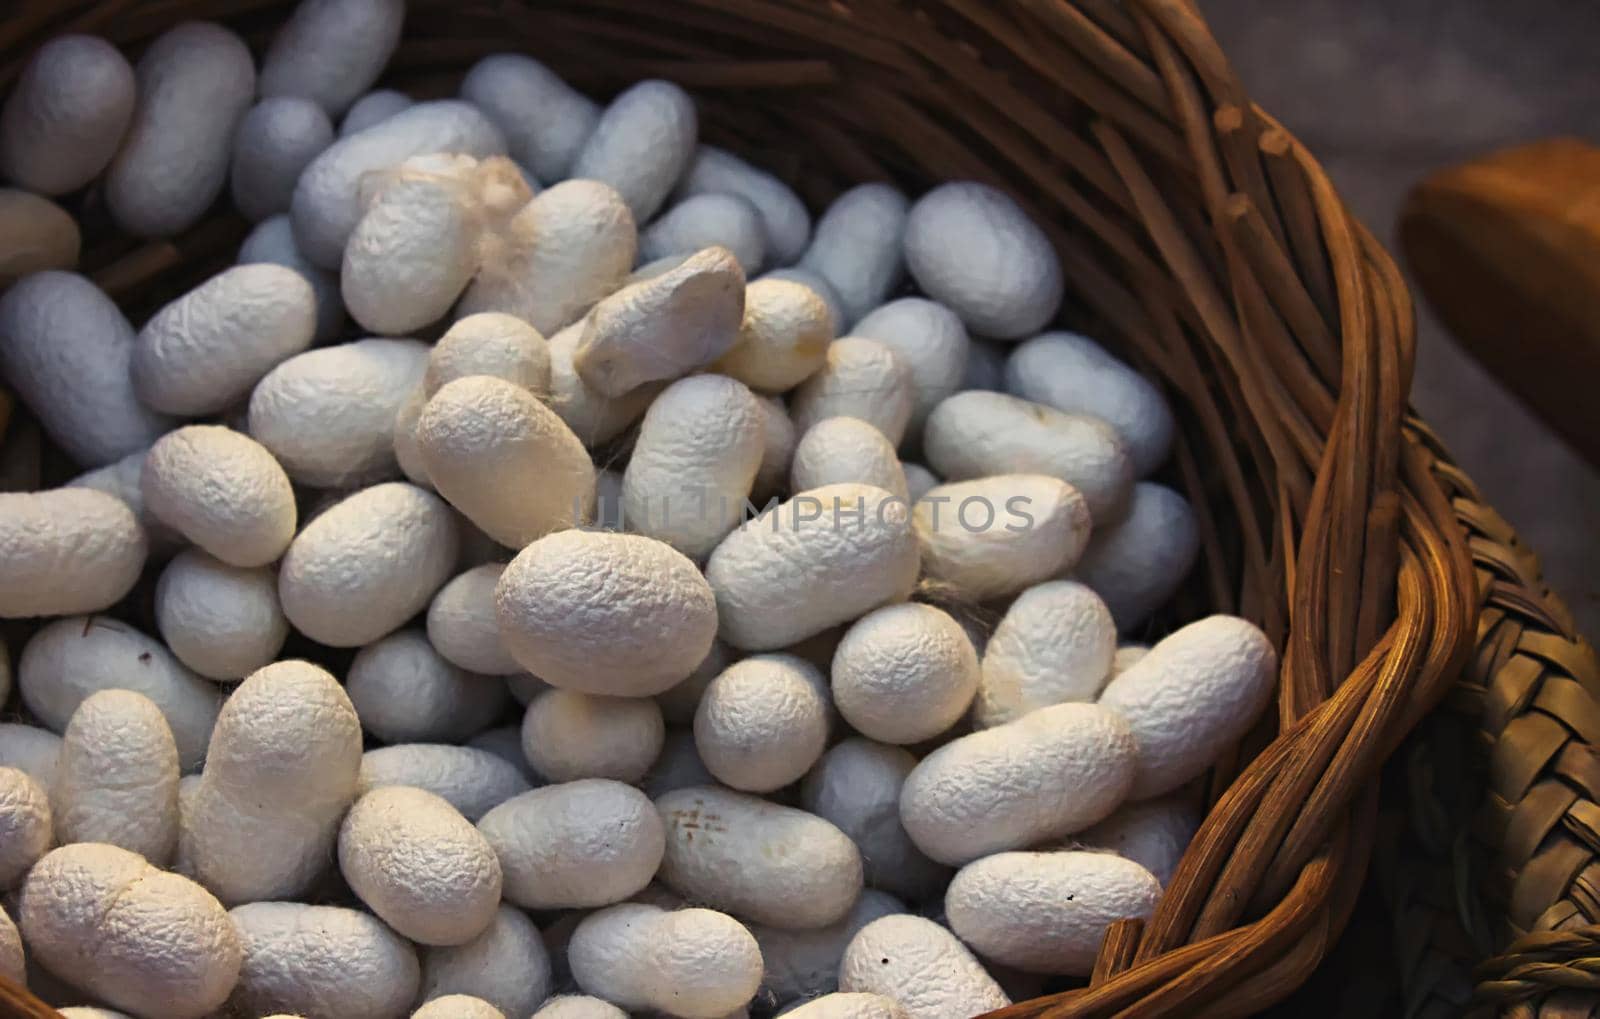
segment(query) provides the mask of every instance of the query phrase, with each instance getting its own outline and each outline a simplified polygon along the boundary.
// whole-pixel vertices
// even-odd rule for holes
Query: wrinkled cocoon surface
[[[878,487],[909,503],[907,480],[893,445],[880,430],[867,422],[851,417],[830,417],[809,426],[793,449],[790,479],[791,490],[803,491],[837,483],[853,482]]]
[[[611,1003],[592,996],[567,994],[549,998],[533,1015],[532,1019],[627,1019],[628,1014]]]
[[[1014,600],[986,645],[974,719],[980,728],[1006,723],[1038,708],[1069,701],[1093,701],[1110,677],[1116,646],[1116,628],[1106,604],[1086,585],[1070,581],[1056,581],[1029,588]]]
[[[1011,594],[1057,575],[1075,565],[1090,537],[1091,512],[1083,496],[1068,483],[1043,474],[999,474],[993,476],[935,486],[916,504],[913,520],[927,577],[970,599],[979,601]]]
[[[857,484],[837,484],[801,493],[735,530],[711,553],[705,576],[715,594],[722,639],[732,646],[752,650],[775,650],[793,644],[886,603],[906,600],[915,585],[918,571],[918,550],[905,503],[882,489]]]
[[[197,222],[218,196],[226,183],[233,131],[253,99],[256,81],[253,60],[244,42],[232,32],[215,23],[186,21],[163,33],[144,51],[135,70],[139,98],[127,134],[105,176],[105,199],[112,216],[123,229],[137,236],[158,237],[176,234]]]
[[[551,685],[587,693],[621,696],[647,696],[666,690],[690,674],[706,656],[716,632],[718,604],[711,587],[691,561],[661,541],[637,535],[571,530],[552,534],[530,544],[505,568],[495,594],[503,642],[516,661]],[[605,587],[594,586],[597,574],[608,577]]]
[[[205,756],[221,701],[217,688],[190,672],[161,644],[123,622],[102,616],[64,618],[39,629],[24,648],[18,668],[18,684],[24,705],[44,724],[61,732],[84,699],[104,689],[128,689],[145,695],[162,710],[174,737],[184,771],[193,770]]]
[[[1200,817],[1194,806],[1178,793],[1168,797],[1125,804],[1106,819],[1074,837],[1074,841],[1089,847],[1110,851],[1143,867],[1154,875],[1163,887],[1169,882],[1200,823]]]
[[[506,687],[496,678],[467,673],[440,657],[420,630],[404,628],[362,648],[350,664],[345,687],[365,729],[386,742],[459,741],[473,735],[498,718],[507,700]]]
[[[187,857],[198,880],[229,904],[303,895],[331,860],[340,820],[355,796],[362,751],[360,722],[345,692],[328,672],[301,660],[272,663],[248,677],[230,696],[219,715],[197,791],[185,812],[181,854]]]
[[[289,625],[278,602],[276,570],[269,566],[246,568],[228,565],[193,547],[178,554],[163,571],[156,587],[155,608],[157,625],[163,640],[182,663],[208,679],[227,681],[239,679],[275,660],[288,634]]]
[[[840,966],[840,990],[880,994],[898,1002],[911,1019],[947,1019],[951,1016],[976,1016],[1010,1004],[1010,999],[968,949],[950,932],[933,921],[917,916],[899,914],[881,918],[862,929],[848,945]]]
[[[445,996],[427,1001],[412,1013],[411,1019],[504,1019],[504,1013],[486,1001],[475,996],[455,994]]]
[[[0,974],[19,984],[26,985],[26,970],[24,950],[20,934],[11,918],[4,909],[0,909]]]
[[[909,1014],[895,1000],[879,994],[856,992],[838,992],[822,996],[781,1012],[780,1015],[794,1016],[798,1019],[909,1019]]]
[[[551,365],[551,389],[549,405],[587,446],[592,448],[608,441],[626,429],[644,413],[664,384],[658,383],[648,384],[615,399],[607,397],[588,386],[576,372],[572,359],[583,330],[583,325],[580,321],[550,337]]]
[[[996,854],[967,865],[953,879],[945,895],[945,910],[953,932],[986,958],[1024,971],[1084,977],[1090,974],[1107,928],[1118,919],[1148,919],[1162,891],[1157,879],[1141,865],[1111,854],[1086,852],[1010,852]]]
[[[0,546],[8,551],[0,565],[0,619],[99,611],[116,603],[133,587],[146,560],[147,540],[138,520],[125,504],[105,492],[84,488],[65,488],[36,493],[0,493]]]
[[[261,220],[242,243],[236,260],[239,264],[268,263],[287,267],[302,275],[310,284],[315,295],[316,311],[315,343],[327,343],[336,338],[342,330],[345,322],[345,311],[337,275],[310,262],[299,250],[295,243],[292,224],[287,214],[282,213]]]
[[[920,743],[947,730],[965,714],[979,685],[979,661],[970,639],[957,621],[941,609],[917,602],[884,607],[859,618],[843,635],[832,658],[831,677],[834,702],[850,726],[870,738],[894,744]]]
[[[919,296],[895,299],[871,311],[851,328],[853,336],[877,341],[892,349],[910,369],[914,407],[908,431],[913,435],[920,435],[923,424],[932,408],[962,388],[972,343],[959,317],[947,307]]]
[[[662,748],[664,725],[659,706],[649,698],[606,697],[552,688],[537,695],[529,703],[521,731],[525,758],[549,782],[566,782],[584,778],[606,778],[635,784],[648,772]]]
[[[824,366],[836,329],[825,301],[813,289],[799,282],[770,277],[750,282],[745,289],[743,316],[735,345],[714,364],[713,368],[763,393],[785,392],[802,382]]]
[[[664,848],[663,819],[640,791],[619,782],[602,779],[586,779],[537,789],[512,798],[484,814],[478,826],[501,862],[506,900],[528,909],[589,908],[622,901],[647,886],[661,862]]]
[[[432,348],[423,381],[424,393],[430,397],[448,382],[474,375],[489,375],[512,383],[537,395],[548,394],[550,378],[550,356],[547,342],[539,331],[522,319],[504,313],[486,312],[466,316],[457,320]]]
[[[698,125],[693,99],[678,86],[658,79],[639,82],[617,96],[600,116],[571,167],[569,177],[602,181],[618,190],[638,223],[648,222],[677,183],[694,156]]]
[[[338,858],[341,872],[356,895],[394,930],[416,943],[427,945],[460,945],[480,935],[492,920],[501,898],[501,871],[494,850],[480,833],[445,800],[425,790],[402,786],[385,786],[367,792],[357,800],[343,820],[338,839]]]
[[[735,663],[712,680],[703,693],[694,718],[695,743],[701,761],[723,785],[748,792],[765,793],[777,790],[801,778],[821,756],[829,736],[830,708],[826,676],[809,663],[791,654],[756,655]]]
[[[1097,705],[1074,703],[1043,708],[1007,725],[964,736],[932,752],[919,763],[902,785],[900,818],[915,845],[935,861],[958,866],[991,853],[1021,848],[1084,829],[1108,816],[1128,794],[1133,785],[1136,753],[1133,731],[1120,715]]]
[[[1190,624],[1167,636],[1105,688],[1099,703],[1128,720],[1137,748],[1137,772],[1130,795],[1139,800],[1170,792],[1203,772],[1232,744],[1245,734],[1271,697],[1277,676],[1278,656],[1265,634],[1251,622],[1234,616],[1214,615]]]
[[[360,646],[379,639],[424,609],[455,565],[460,530],[448,506],[435,495],[405,483],[388,483],[365,489],[339,502],[308,523],[290,545],[279,568],[279,594],[284,612],[296,629],[322,643],[342,647]]]
[[[738,342],[744,311],[745,274],[726,248],[712,247],[695,253],[671,270],[621,289],[597,303],[587,319],[573,357],[573,366],[585,383],[603,395],[615,398],[647,383],[674,379],[712,364]]]
[[[0,114],[0,175],[37,194],[54,196],[73,191],[92,181],[111,160],[121,142],[134,109],[136,85],[133,70],[117,48],[98,37],[70,34],[55,37],[39,47],[15,82]]]
[[[494,600],[495,588],[506,565],[502,563],[486,563],[461,573],[441,587],[429,605],[426,622],[428,639],[442,657],[463,669],[487,675],[516,675],[524,670],[502,645]]]
[[[53,843],[53,819],[48,790],[28,774],[14,767],[0,767],[0,890],[13,888]]]
[[[420,788],[441,797],[470,821],[475,822],[491,808],[529,789],[529,783],[517,766],[489,751],[475,747],[433,743],[402,743],[369,750],[363,756],[359,776],[359,794],[378,787],[403,786]]]
[[[880,917],[904,911],[905,905],[891,895],[865,888],[856,903],[843,918],[825,927],[801,930],[793,930],[755,925],[750,928],[761,949],[765,968],[762,989],[780,1003],[826,994],[837,989],[840,961],[849,942],[860,929]]]
[[[767,926],[798,929],[824,927],[841,919],[856,901],[862,886],[862,860],[855,844],[834,825],[809,813],[718,787],[693,787],[666,793],[655,802],[666,827],[666,847],[659,873],[659,879],[691,901],[701,901]]]
[[[111,844],[138,854],[157,867],[165,867],[174,850],[178,839],[178,805],[179,757],[170,729],[159,708],[146,697],[133,691],[112,689],[98,692],[83,700],[66,728],[51,796],[55,830],[62,844],[85,842]]]
[[[847,326],[883,302],[904,276],[902,241],[905,232],[908,203],[902,192],[887,184],[875,183],[856,186],[837,197],[816,224],[811,243],[799,264],[822,275],[833,288],[843,307]]]
[[[435,488],[496,542],[517,549],[551,532],[571,527],[589,517],[593,508],[595,469],[582,443],[566,424],[527,389],[499,378],[479,374],[447,383],[426,403],[416,426],[416,439],[424,468]]]
[[[172,420],[142,405],[135,395],[129,369],[137,336],[117,305],[89,279],[73,273],[46,271],[22,279],[0,296],[0,372],[34,413],[47,434],[74,461],[86,467],[99,467],[146,448],[172,425]]]
[[[762,280],[781,280],[800,284],[822,300],[826,306],[832,335],[841,334],[846,324],[845,313],[840,299],[833,287],[820,273],[802,266],[794,265],[771,270],[762,276]]]
[[[144,505],[141,487],[143,465],[147,450],[139,450],[108,465],[87,471],[67,481],[63,487],[95,489],[118,498],[132,511],[145,531],[153,556],[165,555],[184,544],[183,538],[153,516]]]
[[[588,915],[575,929],[568,947],[568,959],[575,980],[582,990],[632,1010],[659,1009],[687,1019],[719,1019],[748,1003],[754,997],[762,975],[762,960],[756,941],[746,928],[729,916],[707,909],[662,910],[645,904],[627,903]]]
[[[453,995],[472,995],[499,1009],[507,1017],[527,1016],[548,996],[551,986],[550,960],[540,933],[531,920],[513,907],[501,905],[490,924],[478,937],[458,946],[440,946],[424,949],[421,997],[426,1000]]]
[[[265,96],[299,96],[318,102],[332,117],[343,113],[380,75],[399,41],[405,10],[404,0],[308,0],[298,5],[276,33],[261,65],[261,93]]]
[[[20,927],[34,958],[48,970],[101,1000],[138,1014],[197,1019],[222,1005],[237,981],[242,955],[240,940],[222,905],[201,886],[183,877],[158,870],[135,853],[109,845],[82,842],[52,851],[30,872],[23,893]]]
[[[1066,414],[1007,394],[972,391],[958,394],[940,403],[929,415],[924,432],[924,452],[928,465],[947,480],[957,481],[1009,473],[1037,473],[1059,478],[1080,491],[1096,521],[1114,521],[1126,508],[1134,480],[1133,465],[1113,428],[1099,419]]]
[[[501,53],[482,58],[466,73],[460,88],[461,97],[476,104],[496,123],[507,139],[510,155],[521,165],[529,168],[542,182],[556,182],[569,175],[567,171],[599,119],[600,109],[594,101],[574,90],[541,63],[523,54]]]
[[[264,900],[235,907],[229,914],[244,949],[243,966],[229,1003],[244,1014],[259,1015],[277,1011],[301,1015],[325,1014],[343,1019],[399,1019],[407,1014],[418,991],[419,965],[414,948],[377,918],[356,909]]]
[[[297,518],[294,495],[288,476],[267,449],[250,437],[220,426],[192,425],[172,431],[157,441],[147,455],[140,478],[144,506],[158,519],[213,556],[235,567],[265,566],[281,556],[294,536]]]
[[[866,883],[912,901],[921,901],[938,892],[950,873],[924,856],[909,839],[899,819],[899,796],[905,780],[918,761],[909,751],[853,736],[833,746],[805,778],[800,799],[805,808],[837,826],[859,846],[864,862]]]
[[[741,519],[765,451],[767,413],[757,398],[741,383],[721,375],[699,375],[672,383],[654,400],[644,418],[624,475],[623,510],[628,529],[665,541],[689,557],[702,560]]]
[[[8,238],[7,250],[0,252],[0,286],[8,286],[21,276],[45,270],[70,270],[77,265],[81,242],[80,231],[73,216],[54,203],[30,192],[0,187],[0,229]]]
[[[1107,604],[1119,629],[1125,632],[1135,628],[1174,594],[1189,572],[1200,550],[1199,525],[1192,508],[1183,496],[1167,487],[1147,482],[1135,484],[1127,513],[1122,518],[1097,528],[1074,570],[1074,576],[1095,590]]]
[[[882,431],[893,447],[900,444],[914,409],[913,376],[909,364],[889,346],[878,341],[845,336],[828,346],[824,366],[800,386],[793,397],[792,406],[796,427],[803,433],[825,418],[844,416],[862,419]]]

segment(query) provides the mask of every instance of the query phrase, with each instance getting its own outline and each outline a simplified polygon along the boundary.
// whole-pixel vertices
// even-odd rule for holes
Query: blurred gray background
[[[1287,125],[1317,155],[1353,210],[1399,255],[1394,221],[1409,189],[1427,173],[1502,146],[1567,134],[1600,144],[1600,0],[1196,0],[1254,98]],[[1600,638],[1600,473],[1588,466],[1459,348],[1419,300],[1419,351],[1413,402],[1496,507],[1540,555],[1549,582],[1567,600],[1590,639]]]

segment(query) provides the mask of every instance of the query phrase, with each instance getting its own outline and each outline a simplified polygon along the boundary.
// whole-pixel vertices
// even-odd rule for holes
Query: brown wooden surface
[[[1600,402],[1591,393],[1600,380],[1600,147],[1577,139],[1555,139],[1501,151],[1430,176],[1411,193],[1401,216],[1400,234],[1406,258],[1428,302],[1464,347],[1595,465],[1600,465]]]
[[[859,180],[890,179],[911,190],[963,176],[1009,189],[1052,236],[1073,295],[1064,323],[1097,335],[1160,381],[1183,425],[1168,481],[1186,490],[1203,522],[1203,563],[1159,626],[1206,612],[1239,612],[1259,621],[1284,653],[1276,710],[1213,775],[1210,812],[1153,917],[1110,938],[1091,985],[1016,1004],[998,1016],[1204,1017],[1251,1014],[1283,1001],[1319,966],[1352,916],[1375,849],[1388,838],[1377,795],[1380,767],[1470,665],[1490,690],[1516,680],[1522,657],[1541,661],[1541,685],[1572,677],[1583,696],[1512,702],[1498,717],[1503,733],[1553,717],[1566,732],[1556,758],[1530,765],[1532,773],[1581,774],[1596,678],[1585,660],[1541,640],[1550,619],[1533,574],[1512,570],[1514,543],[1406,406],[1414,353],[1414,310],[1392,260],[1345,208],[1313,156],[1249,99],[1189,0],[906,0],[691,0],[666,6],[654,0],[415,0],[388,84],[447,95],[467,64],[490,51],[524,49],[599,96],[648,74],[674,78],[698,90],[703,133],[788,177],[815,207]],[[69,29],[102,32],[132,52],[183,17],[223,17],[260,50],[288,4],[280,0],[27,0],[0,27],[0,88],[46,36]],[[1522,838],[1482,891],[1508,919],[1567,905],[1560,922],[1578,931],[1560,946],[1522,946],[1488,987],[1517,1012],[1595,955],[1583,935],[1595,904],[1570,847],[1550,864]],[[85,227],[84,265],[138,317],[230,257],[242,224],[225,209],[184,237],[140,246],[107,232],[93,189],[69,202]],[[1520,967],[1530,951],[1565,954],[1563,967]],[[1508,775],[1529,744],[1520,735],[1505,740]],[[1475,752],[1491,745],[1473,722]],[[1576,799],[1564,816],[1589,816]]]

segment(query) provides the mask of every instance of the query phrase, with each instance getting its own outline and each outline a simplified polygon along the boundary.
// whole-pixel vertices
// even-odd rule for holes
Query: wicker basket
[[[486,52],[522,48],[597,95],[650,75],[675,79],[699,95],[704,135],[785,175],[816,205],[861,179],[892,179],[913,190],[947,178],[977,178],[1011,190],[1048,228],[1073,291],[1066,323],[1107,340],[1164,384],[1184,427],[1169,480],[1187,490],[1203,520],[1203,563],[1163,623],[1208,611],[1238,612],[1259,621],[1284,652],[1277,711],[1213,774],[1207,819],[1152,920],[1113,926],[1089,987],[1012,1006],[999,1016],[1235,1016],[1266,1009],[1305,982],[1345,925],[1376,852],[1400,913],[1410,1000],[1424,1008],[1459,1013],[1466,984],[1438,976],[1518,940],[1484,971],[1483,1000],[1507,1003],[1506,1014],[1589,1015],[1600,1000],[1600,806],[1600,713],[1596,664],[1512,535],[1406,408],[1415,345],[1411,300],[1389,255],[1347,211],[1313,157],[1247,97],[1190,0],[901,0],[576,0],[538,5],[510,0],[414,0],[391,80],[422,95],[448,95],[466,66]],[[0,27],[0,87],[47,35],[70,30],[98,32],[133,50],[183,18],[222,18],[261,47],[288,0],[18,0]],[[137,246],[110,233],[93,189],[73,206],[86,228],[85,268],[137,318],[229,259],[246,226],[226,209],[175,241]],[[1406,841],[1379,837],[1379,769],[1457,681],[1451,701],[1467,713],[1435,725],[1403,755],[1425,777]],[[0,979],[0,1005],[23,1017],[56,1014]],[[1471,761],[1487,762],[1488,797],[1478,805]],[[1481,869],[1440,866],[1431,850]],[[1469,819],[1480,849],[1462,849]]]

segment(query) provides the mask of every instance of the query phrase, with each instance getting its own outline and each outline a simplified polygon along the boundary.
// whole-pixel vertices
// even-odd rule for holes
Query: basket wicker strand
[[[696,0],[668,5],[642,0],[414,0],[388,83],[425,95],[448,95],[469,63],[490,52],[522,49],[599,96],[645,76],[670,77],[699,95],[704,136],[775,170],[818,206],[850,183],[883,178],[916,190],[950,177],[982,180],[1010,191],[1048,229],[1074,296],[1066,322],[1108,341],[1163,384],[1184,425],[1169,479],[1186,490],[1203,523],[1203,562],[1165,622],[1208,611],[1241,613],[1259,622],[1283,652],[1277,709],[1212,775],[1208,816],[1153,917],[1111,928],[1088,986],[1011,1006],[1000,1017],[1236,1016],[1278,1003],[1309,976],[1345,925],[1375,849],[1380,768],[1473,661],[1480,684],[1519,661],[1487,648],[1505,614],[1538,602],[1536,578],[1486,569],[1515,539],[1476,525],[1489,512],[1407,407],[1415,340],[1412,302],[1391,257],[1345,207],[1312,155],[1247,96],[1190,0],[1027,0],[1003,5],[974,0]],[[0,28],[0,86],[10,83],[33,47],[59,31],[96,31],[132,51],[184,18],[223,19],[260,48],[290,5],[283,0],[26,0]],[[75,200],[86,229],[85,268],[136,317],[227,260],[245,225],[224,207],[187,235],[142,246],[91,228],[99,216],[94,189]],[[1572,964],[1561,978],[1491,969],[1490,995],[1509,1001],[1515,981],[1593,987],[1593,966]],[[1596,958],[1594,927],[1518,951]],[[1,980],[0,1001],[16,1016],[55,1013]]]

